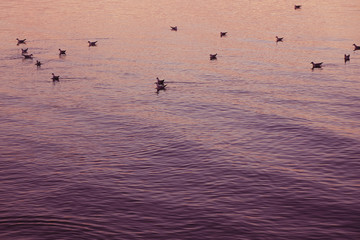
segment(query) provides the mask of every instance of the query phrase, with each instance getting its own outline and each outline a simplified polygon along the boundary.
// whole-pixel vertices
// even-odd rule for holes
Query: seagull
[[[322,68],[322,66],[323,62],[317,63],[311,62],[311,63],[313,66],[313,68]]]
[[[215,54],[210,54],[210,60],[216,60],[217,58],[217,53]]]
[[[63,50],[59,49],[59,55],[66,55],[66,50]]]
[[[345,62],[350,61],[350,54],[348,55],[345,54],[344,57]]]
[[[177,31],[177,29],[178,31],[177,26],[170,26],[171,30],[173,31]]]
[[[282,42],[283,41],[283,37],[280,37],[276,36],[276,42]]]
[[[54,82],[57,81],[59,81],[59,76],[55,76],[53,72],[52,75],[53,76],[52,79]]]
[[[28,49],[28,48],[24,49],[20,49],[22,50],[22,54],[23,54],[27,53]]]
[[[157,77],[156,80],[157,78],[157,82],[154,82],[157,84],[164,85],[164,83],[165,79],[161,80]]]
[[[156,82],[155,85],[156,83],[156,87],[157,91],[161,90],[165,90],[165,89],[167,85],[163,84],[160,84]]]
[[[294,9],[300,9],[301,7],[301,5],[296,5],[295,4]]]
[[[353,44],[354,48],[354,51],[359,50],[360,50],[360,46],[359,46],[355,44]]]
[[[222,37],[226,36],[227,32],[220,32],[220,37]]]
[[[26,44],[25,40],[26,42],[26,39],[20,39],[16,38],[17,42],[18,41],[17,45],[22,44]]]
[[[94,42],[88,41],[89,47],[92,46],[96,46],[97,41]]]
[[[33,58],[33,54],[22,54],[25,60],[26,59],[32,59]]]
[[[38,68],[39,67],[43,64],[39,61],[37,59],[35,64]]]

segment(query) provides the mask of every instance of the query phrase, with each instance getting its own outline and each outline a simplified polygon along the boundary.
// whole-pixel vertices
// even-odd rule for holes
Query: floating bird
[[[23,54],[27,53],[28,49],[28,48],[24,49],[20,49],[22,50],[22,54]]]
[[[53,72],[52,75],[53,76],[52,79],[54,82],[57,81],[59,81],[59,76],[55,76]]]
[[[25,40],[26,42],[26,39],[20,39],[16,38],[17,42],[18,41],[17,45],[22,44],[26,44]]]
[[[161,80],[157,77],[156,79],[158,80],[155,82],[157,91],[158,92],[161,90],[165,90],[165,87],[168,86],[164,83],[165,79]]]
[[[88,41],[89,47],[92,46],[96,46],[97,41],[91,42],[92,41]]]
[[[170,26],[171,30],[173,31],[177,31],[178,30],[177,26]]]
[[[59,49],[59,55],[66,55],[66,50],[63,50]]]
[[[35,64],[38,68],[39,67],[43,64],[39,61],[37,59]]]
[[[344,56],[344,60],[345,62],[350,61],[350,54],[348,55],[345,54]]]
[[[226,36],[227,32],[220,32],[220,37],[222,37]]]
[[[301,5],[296,5],[295,4],[294,9],[301,9]]]
[[[217,58],[217,53],[215,54],[210,54],[210,60],[216,60]]]
[[[165,84],[160,84],[156,82],[155,81],[157,91],[161,90],[165,90],[165,89],[167,85]]]
[[[323,62],[317,63],[312,62],[310,63],[314,66],[311,68],[322,68],[322,66]]]
[[[360,50],[360,46],[359,46],[355,44],[353,44],[354,48],[354,51],[359,50]]]
[[[282,42],[283,41],[283,37],[280,37],[276,36],[276,42]]]
[[[157,84],[164,85],[164,83],[165,79],[161,80],[157,77],[156,80],[157,78],[157,82],[154,82]]]
[[[26,59],[32,59],[33,58],[33,54],[22,54],[25,60]]]

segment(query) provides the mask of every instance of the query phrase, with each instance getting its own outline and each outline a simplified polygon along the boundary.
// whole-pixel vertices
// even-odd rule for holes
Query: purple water
[[[360,44],[360,34],[356,24],[360,22],[360,6],[357,1],[303,1],[301,10],[294,10],[294,2],[282,0],[260,1],[187,1],[129,1],[73,1],[67,0],[15,1],[3,0],[0,4],[0,128],[0,239],[167,239],[360,239],[360,77],[360,51],[354,53],[352,43]],[[156,93],[155,86],[156,77],[166,80],[167,90]],[[27,48],[34,54],[34,60],[22,60],[20,48]],[[323,68],[311,70],[311,61],[324,63]],[[16,38],[27,38],[27,45],[16,45]],[[52,83],[51,74],[60,75],[60,82]],[[209,61],[209,54],[219,53],[216,61]],[[97,47],[88,47],[87,41],[98,41]],[[59,48],[67,50],[67,56],[58,56]],[[283,42],[275,42],[275,35],[285,37]],[[343,54],[351,54],[351,60],[345,63]],[[34,65],[37,59],[44,63],[39,69]],[[220,31],[227,31],[228,35],[220,39]],[[174,25],[178,25],[178,32],[169,30]]]

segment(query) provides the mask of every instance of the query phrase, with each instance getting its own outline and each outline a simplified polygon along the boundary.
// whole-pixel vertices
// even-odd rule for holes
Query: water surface
[[[15,1],[3,0],[0,4],[0,29],[1,33],[0,80],[0,239],[359,239],[360,105],[360,52],[353,52],[353,43],[360,45],[360,35],[355,23],[360,22],[360,8],[357,1],[303,1],[301,10],[293,10],[297,2],[284,0],[218,1],[113,0],[97,1],[43,0],[35,2],[29,0]],[[155,93],[155,77],[166,78],[167,90]],[[36,57],[32,60],[22,60],[20,48],[25,48]],[[311,61],[324,63],[324,68],[311,70]],[[60,75],[60,83],[52,83],[51,72]],[[16,38],[27,38],[27,45],[16,45]],[[217,61],[209,61],[209,53],[218,53]],[[58,48],[67,50],[67,56],[58,56]],[[343,54],[351,54],[351,61],[344,63]],[[98,47],[88,47],[88,40],[98,42]],[[45,63],[39,69],[34,66],[36,59]],[[275,43],[275,35],[285,37],[283,42]],[[228,35],[220,39],[220,31],[227,31]],[[170,31],[170,26],[177,25],[178,31]]]

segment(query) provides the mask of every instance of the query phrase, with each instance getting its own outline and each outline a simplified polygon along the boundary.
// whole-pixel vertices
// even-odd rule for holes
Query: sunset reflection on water
[[[293,9],[298,2],[280,0],[262,1],[192,1],[138,0],[72,1],[66,0],[16,1],[3,0],[0,4],[0,72],[0,124],[2,131],[0,138],[0,239],[279,239],[354,239],[358,237],[359,196],[358,185],[360,134],[359,125],[360,51],[354,52],[352,43],[360,44],[360,35],[355,23],[360,22],[358,1],[306,1],[298,11]],[[166,80],[166,90],[155,92],[156,77]],[[20,48],[29,48],[35,59],[23,59]],[[311,69],[311,61],[324,63],[321,69]],[[26,44],[16,45],[16,38],[26,38]],[[61,77],[59,82],[52,82],[52,73]],[[343,54],[351,54],[351,60],[345,63]],[[59,56],[59,49],[66,49],[66,56]],[[97,46],[89,47],[88,41],[97,41]],[[39,68],[34,65],[38,59],[44,64]],[[217,60],[209,60],[209,54],[216,54]],[[276,42],[275,36],[284,37],[283,42]],[[178,26],[178,31],[171,31],[170,26]],[[228,32],[226,37],[219,37],[222,31]]]

